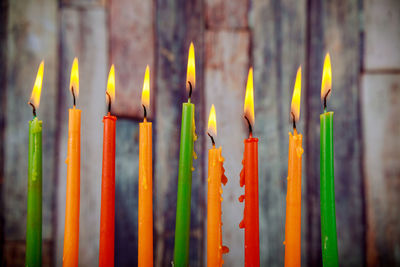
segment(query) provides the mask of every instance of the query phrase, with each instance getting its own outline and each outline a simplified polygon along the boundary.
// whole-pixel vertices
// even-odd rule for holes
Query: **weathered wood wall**
[[[244,94],[248,68],[254,66],[255,104],[255,135],[259,138],[260,232],[262,266],[282,266],[284,258],[284,239],[287,160],[290,103],[297,66],[302,65],[303,93],[299,130],[304,136],[302,230],[302,261],[304,266],[321,266],[319,203],[319,115],[322,109],[319,95],[324,55],[329,51],[332,57],[333,89],[328,107],[335,112],[335,165],[337,221],[340,266],[395,266],[400,264],[398,249],[400,242],[398,197],[400,173],[399,168],[399,126],[398,111],[400,91],[400,2],[393,0],[354,0],[348,1],[296,0],[163,0],[141,1],[69,0],[11,1],[1,0],[0,71],[1,113],[0,118],[0,235],[2,266],[23,266],[25,253],[27,122],[31,117],[28,101],[40,59],[45,58],[45,77],[39,116],[44,122],[43,254],[45,266],[60,266],[62,261],[65,207],[67,110],[73,102],[68,87],[71,64],[74,56],[79,56],[81,91],[77,106],[82,109],[82,140],[80,266],[94,266],[98,261],[102,138],[102,117],[105,111],[105,86],[110,63],[116,63],[117,99],[113,110],[120,115],[117,124],[116,185],[116,245],[115,261],[117,266],[135,266],[137,261],[137,223],[138,123],[141,119],[140,96],[145,65],[150,64],[154,147],[154,266],[169,266],[173,256],[181,105],[187,98],[185,87],[187,52],[191,40],[195,43],[197,83],[193,98],[196,108],[196,131],[199,137],[195,144],[198,159],[194,161],[190,250],[190,266],[205,266],[206,195],[207,149],[211,146],[205,134],[207,117],[211,104],[215,104],[218,124],[217,144],[222,146],[228,184],[223,189],[223,241],[230,249],[230,253],[224,256],[226,266],[244,266],[244,232],[237,227],[243,215],[243,205],[237,201],[243,190],[239,185],[243,145],[247,132],[242,116]]]

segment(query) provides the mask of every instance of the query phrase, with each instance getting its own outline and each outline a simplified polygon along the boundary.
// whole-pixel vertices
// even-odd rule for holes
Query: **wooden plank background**
[[[288,139],[290,102],[297,68],[302,65],[303,93],[299,130],[304,136],[302,227],[302,262],[304,266],[321,266],[319,203],[319,116],[321,112],[320,87],[324,54],[329,51],[332,59],[333,87],[328,107],[335,112],[335,175],[339,260],[341,266],[400,266],[398,248],[400,244],[399,190],[400,180],[399,130],[400,68],[400,2],[395,0],[335,0],[331,1],[313,0],[154,0],[150,1],[60,0],[20,1],[0,0],[0,87],[2,112],[0,118],[0,253],[2,266],[23,266],[25,252],[27,123],[31,116],[28,101],[40,59],[45,59],[45,74],[41,105],[37,113],[44,122],[43,266],[60,266],[62,261],[65,199],[67,112],[72,100],[68,88],[71,64],[74,56],[79,56],[81,90],[78,105],[82,110],[82,151],[80,237],[80,266],[96,266],[98,261],[102,138],[102,117],[106,109],[105,94],[106,80],[111,63],[116,63],[117,99],[113,111],[120,115],[117,122],[116,185],[116,245],[115,262],[117,266],[135,266],[137,262],[137,221],[138,125],[142,117],[140,100],[145,64],[151,67],[151,111],[154,133],[154,266],[169,266],[173,257],[181,108],[188,95],[185,89],[187,51],[191,41],[195,43],[197,83],[192,100],[196,106],[196,131],[199,137],[194,146],[198,157],[194,162],[190,249],[190,266],[205,266],[206,248],[206,193],[207,153],[210,143],[205,134],[210,105],[215,103],[218,126],[217,144],[222,146],[228,184],[224,188],[222,210],[224,244],[230,248],[230,253],[224,256],[226,266],[244,266],[244,232],[237,227],[243,215],[243,205],[237,201],[243,190],[239,185],[243,145],[247,132],[242,116],[244,91],[249,67],[254,66],[255,104],[255,135],[259,138],[260,232],[262,266],[282,266],[284,262],[284,237]]]

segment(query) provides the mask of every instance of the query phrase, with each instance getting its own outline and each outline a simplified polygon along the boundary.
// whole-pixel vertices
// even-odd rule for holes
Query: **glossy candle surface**
[[[244,217],[239,226],[240,228],[244,228],[245,234],[245,266],[247,267],[260,266],[259,245],[259,208],[258,185],[258,139],[251,136],[244,141],[245,145],[244,151],[243,168],[240,174],[240,186],[245,186],[245,194],[238,199],[245,202],[244,213]]]
[[[294,129],[293,134],[289,131],[289,150],[287,186],[286,207],[285,245],[285,266],[288,267],[301,266],[301,170],[303,149],[302,146],[302,135],[297,133],[296,129]]]
[[[207,198],[207,266],[222,266],[223,263],[222,254],[226,253],[230,250],[222,244],[222,232],[221,213],[222,192],[221,183],[225,185],[227,181],[227,179],[224,174],[224,170],[223,165],[224,159],[221,154],[221,147],[217,149],[214,145],[213,148],[209,149],[208,156],[208,176],[207,181],[208,185]]]
[[[103,150],[102,173],[101,196],[100,234],[99,257],[99,266],[114,266],[114,254],[115,220],[115,148],[116,122],[117,118],[109,114],[103,118],[104,127],[103,134]]]
[[[145,120],[139,124],[139,183],[138,181],[139,190],[138,225],[138,267],[149,267],[153,266],[153,220],[152,183],[152,123]]]
[[[26,244],[26,257],[25,266],[41,266],[42,254],[42,122],[35,117],[33,120],[29,121],[29,150],[28,173],[28,190],[27,213]]]
[[[63,266],[78,266],[79,246],[79,226],[80,204],[80,140],[81,118],[81,110],[74,108],[69,110],[68,142],[67,161],[66,159],[67,167],[67,177],[65,221],[64,243],[63,254]]]
[[[337,239],[336,224],[335,201],[334,170],[333,130],[333,112],[325,112],[320,115],[320,192],[321,220],[321,237],[323,266],[338,266],[338,256]]]
[[[191,205],[191,196],[192,174],[193,168],[192,164],[194,155],[194,142],[197,138],[195,134],[195,124],[194,117],[195,105],[189,102],[183,104],[182,113],[181,135],[180,144],[179,169],[178,178],[178,192],[177,199],[176,222],[175,234],[174,253],[174,267],[188,267],[189,249],[190,225]]]

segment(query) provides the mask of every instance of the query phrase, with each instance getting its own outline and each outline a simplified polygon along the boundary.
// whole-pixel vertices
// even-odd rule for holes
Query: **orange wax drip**
[[[74,267],[78,266],[79,246],[79,226],[80,204],[80,142],[81,120],[81,110],[73,108],[69,110],[68,144],[67,158],[66,162],[67,166],[66,205],[65,216],[64,249],[63,250],[63,266],[68,267],[72,266]]]
[[[302,135],[297,133],[295,128],[293,134],[289,132],[289,148],[288,171],[288,179],[286,205],[286,212],[285,243],[285,266],[288,267],[301,266],[301,167],[303,150],[302,145]]]
[[[221,147],[217,149],[215,146],[209,150],[208,165],[208,180],[207,215],[207,266],[221,267],[223,263],[222,254],[229,252],[229,248],[222,245],[222,230],[221,213],[222,192],[221,183],[225,185],[227,183],[227,179],[224,173],[225,171],[223,167],[224,158],[221,155]]]
[[[115,220],[115,146],[116,124],[117,117],[108,115],[109,116],[104,116],[103,121],[104,125],[103,138],[103,152],[101,198],[100,232],[99,261],[99,267],[110,267],[114,266],[114,252]]]
[[[152,123],[145,120],[140,124],[139,135],[139,185],[138,230],[138,267],[149,267],[153,266],[153,214],[152,191]]]
[[[244,213],[244,217],[239,226],[240,228],[244,228],[245,232],[245,266],[247,267],[260,266],[259,243],[259,208],[258,185],[258,139],[251,136],[243,142],[245,143],[243,164],[243,168],[240,174],[240,185],[241,187],[245,186],[245,194],[239,197],[239,201],[241,202],[245,201]]]

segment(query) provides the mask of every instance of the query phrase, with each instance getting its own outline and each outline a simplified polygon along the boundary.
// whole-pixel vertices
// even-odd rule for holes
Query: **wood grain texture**
[[[306,115],[307,121],[305,146],[307,183],[306,198],[308,210],[307,215],[307,237],[306,244],[308,260],[306,265],[313,266],[321,265],[320,209],[319,196],[319,159],[320,155],[319,128],[319,115],[322,111],[320,93],[323,61],[326,52],[330,51],[332,66],[332,94],[328,102],[328,110],[334,111],[334,142],[336,210],[338,240],[339,260],[340,266],[361,266],[365,264],[365,217],[362,173],[361,168],[361,141],[359,102],[360,98],[359,93],[358,82],[360,67],[360,30],[359,19],[360,13],[358,1],[339,1],[324,2],[310,0],[309,5],[308,37],[309,41],[307,51],[307,81],[305,95],[307,110]]]
[[[400,45],[400,15],[400,1],[394,0],[386,0],[380,1],[368,0],[364,0],[363,3],[365,10],[365,24],[364,28],[365,34],[365,41],[364,60],[365,64],[364,69],[369,70],[389,70],[400,69],[400,54],[398,53]]]
[[[218,136],[215,138],[217,147],[222,146],[222,155],[225,160],[224,162],[225,174],[228,178],[228,183],[223,187],[222,200],[222,235],[223,233],[222,243],[228,246],[230,251],[228,254],[224,254],[223,258],[226,266],[244,266],[244,231],[239,228],[239,224],[243,217],[243,213],[244,205],[238,201],[238,197],[244,193],[244,189],[239,186],[239,175],[242,167],[241,162],[243,158],[243,153],[244,147],[243,140],[247,135],[247,131],[243,121],[243,103],[250,58],[248,51],[250,46],[250,35],[249,31],[229,31],[225,30],[217,31],[213,31],[207,30],[205,37],[205,73],[206,115],[208,115],[211,105],[214,104],[216,109]],[[204,154],[211,146],[211,142],[208,138],[206,141],[206,148]],[[206,165],[209,160],[206,158]],[[207,166],[205,170],[207,174]]]
[[[288,141],[289,139],[288,132],[292,129],[290,121],[290,106],[297,68],[304,62],[306,45],[305,38],[306,28],[305,11],[306,1],[268,1],[254,0],[252,10],[254,20],[251,26],[253,39],[252,44],[252,55],[254,67],[255,105],[255,134],[259,139],[259,184],[260,206],[260,246],[261,266],[282,266],[284,262],[285,214],[287,181]],[[300,116],[299,131],[304,134],[304,116]],[[303,197],[303,217],[305,213],[306,204]],[[307,224],[303,224],[303,238]],[[302,106],[303,114],[305,106],[303,101]]]
[[[400,200],[399,192],[400,188],[400,145],[398,138],[400,131],[399,109],[400,105],[400,75],[391,74],[367,75],[362,76],[362,110],[364,139],[363,143],[365,148],[364,162],[366,185],[365,190],[366,194],[367,214],[367,266],[400,266],[400,256],[397,251],[400,244],[400,208],[398,204]]]
[[[248,26],[248,12],[249,0],[232,0],[228,1],[220,0],[204,0],[205,8],[205,20],[207,29],[214,29],[212,30],[221,29],[246,29]]]
[[[117,88],[116,95],[116,100],[113,106],[113,112],[122,116],[139,118],[143,118],[143,108],[140,101],[145,70],[147,63],[150,67],[151,86],[153,85],[154,77],[153,73],[154,67],[155,40],[154,33],[154,15],[155,5],[154,1],[128,0],[114,0],[109,2],[109,19],[110,63],[115,63]],[[150,110],[147,115],[151,119],[154,115],[154,91],[151,90]]]
[[[69,7],[82,8],[101,7],[106,5],[107,0],[60,0],[62,8],[63,7]]]
[[[187,55],[190,41],[194,41],[196,62],[196,88],[193,93],[192,100],[195,104],[195,111],[196,131],[198,135],[194,150],[198,155],[198,159],[194,161],[194,170],[192,180],[191,221],[191,230],[189,260],[190,266],[203,266],[205,211],[204,198],[205,178],[203,169],[204,161],[203,149],[204,145],[204,120],[203,57],[203,39],[204,29],[203,2],[199,0],[183,1],[157,0],[157,8],[156,23],[158,43],[156,57],[157,66],[156,71],[156,107],[155,134],[154,139],[157,145],[155,153],[155,175],[154,186],[156,198],[154,202],[155,221],[155,266],[169,266],[173,258],[176,206],[181,113],[182,103],[187,100],[187,93],[185,89]]]
[[[103,127],[102,120],[105,113],[105,88],[108,71],[107,64],[106,17],[105,10],[101,7],[87,9],[63,7],[61,13],[60,52],[61,59],[60,66],[59,98],[58,104],[59,110],[58,119],[59,123],[58,170],[57,215],[57,266],[62,266],[63,241],[65,221],[66,169],[67,141],[68,109],[72,107],[72,97],[69,89],[70,73],[72,62],[75,56],[79,58],[80,84],[80,92],[76,107],[82,109],[81,146],[80,215],[80,245],[79,266],[90,266],[98,264],[99,229],[100,217],[101,184],[102,138]]]
[[[32,119],[32,111],[27,102],[29,100],[39,65],[43,58],[45,62],[43,85],[40,106],[37,111],[38,118],[43,120],[43,232],[43,238],[49,239],[53,237],[52,221],[55,163],[55,139],[54,135],[56,128],[56,98],[57,94],[56,85],[58,59],[57,54],[57,3],[50,1],[43,1],[43,7],[30,1],[10,1],[9,6],[7,37],[7,73],[5,121],[5,140],[4,155],[5,163],[3,191],[8,195],[4,198],[5,204],[5,240],[25,240],[26,226],[28,150],[28,121]]]

